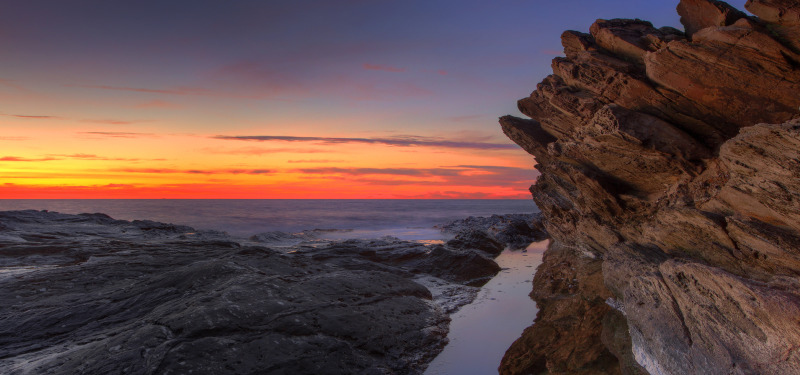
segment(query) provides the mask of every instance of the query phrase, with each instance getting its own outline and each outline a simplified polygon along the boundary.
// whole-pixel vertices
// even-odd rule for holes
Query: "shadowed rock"
[[[244,246],[223,233],[148,221],[123,222],[101,214],[69,215],[40,211],[0,212],[0,334],[0,373],[7,374],[127,374],[248,373],[281,374],[420,374],[445,344],[450,314],[476,297],[477,288],[465,284],[480,285],[500,270],[494,261],[472,250],[432,247],[398,240],[344,241],[317,248],[297,247],[288,253],[257,246]]]

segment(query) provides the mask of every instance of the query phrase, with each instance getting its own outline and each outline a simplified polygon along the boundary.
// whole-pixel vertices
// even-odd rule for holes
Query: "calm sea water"
[[[232,235],[244,237],[259,233],[274,231],[295,232],[316,229],[336,229],[346,232],[330,232],[331,238],[373,238],[390,235],[409,240],[439,239],[440,235],[434,226],[470,216],[489,216],[493,214],[526,213],[539,212],[532,200],[181,200],[177,199],[123,200],[0,200],[0,210],[15,210],[26,209],[47,210],[72,214],[101,212],[115,218],[126,220],[144,219],[191,226],[197,229],[212,229],[225,231]]]
[[[536,304],[528,295],[531,291],[534,271],[542,262],[543,254],[549,244],[548,240],[529,245],[526,252],[506,250],[495,260],[504,270],[482,287],[475,301],[453,314],[448,335],[450,342],[428,367],[424,375],[476,375],[497,374],[500,363],[507,349],[522,333],[524,329],[531,325],[538,311]]]

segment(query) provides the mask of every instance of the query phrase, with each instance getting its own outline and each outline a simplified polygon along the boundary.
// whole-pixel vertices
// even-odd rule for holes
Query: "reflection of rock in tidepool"
[[[554,243],[535,276],[533,296],[541,308],[536,321],[508,351],[500,371],[504,374],[548,373],[553,374],[639,373],[678,374],[800,374],[800,171],[800,6],[793,0],[749,0],[745,7],[758,17],[750,17],[720,1],[684,0],[677,6],[687,33],[670,28],[657,29],[641,20],[598,20],[587,34],[569,31],[562,34],[565,56],[553,59],[554,74],[546,78],[529,97],[518,101],[520,111],[533,119],[503,117],[500,121],[506,135],[535,157],[542,174],[531,191]]]
[[[478,374],[491,374],[497,372],[497,367],[508,347],[531,322],[537,311],[536,303],[527,297],[530,291],[530,281],[532,269],[541,263],[542,252],[547,248],[547,240],[530,245],[527,252],[515,250],[506,250],[495,259],[503,270],[483,287],[474,301],[463,307],[453,315],[448,336],[450,342],[425,371],[425,375]]]
[[[197,231],[189,227],[145,221],[120,221],[101,214],[69,215],[39,211],[0,211],[0,267],[3,271],[0,287],[0,373],[72,374],[77,373],[280,373],[292,374],[419,373],[445,345],[450,313],[473,299],[479,289],[467,285],[481,285],[499,271],[499,266],[484,254],[468,249],[425,245],[393,239],[341,241],[315,247],[297,247],[293,255],[259,246],[243,246],[221,232]]]

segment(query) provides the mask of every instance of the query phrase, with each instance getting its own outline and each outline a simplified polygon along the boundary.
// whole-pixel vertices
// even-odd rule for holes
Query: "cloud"
[[[68,158],[80,159],[89,160],[107,160],[107,158],[102,157],[92,154],[67,154],[69,155],[61,154],[54,154],[49,156],[58,156]]]
[[[181,87],[165,89],[159,88],[142,88],[118,86],[102,85],[71,84],[70,84],[65,85],[65,87],[72,87],[96,89],[123,91],[145,93],[180,95],[213,95],[214,93],[210,90],[202,88],[186,87]]]
[[[396,100],[400,98],[411,98],[428,97],[435,93],[421,86],[404,75],[394,74],[365,74],[359,71],[346,70],[335,74],[319,74],[315,66],[304,67],[316,58],[310,57],[300,60],[283,61],[274,59],[250,59],[235,61],[208,72],[206,80],[213,83],[216,89],[245,98],[293,101],[319,97],[356,100],[362,101]],[[390,66],[371,64],[363,64],[362,69],[398,73],[406,69]],[[314,51],[313,55],[322,58],[327,57],[319,51]]]
[[[266,169],[227,169],[205,170],[197,170],[191,169],[187,170],[163,168],[122,168],[110,170],[113,172],[135,173],[156,174],[201,174],[205,175],[222,174],[240,174],[259,175],[276,173],[274,170]]]
[[[9,162],[37,162],[46,161],[59,160],[61,159],[50,157],[40,158],[36,159],[32,158],[27,158],[12,156],[7,156],[3,157],[0,157],[0,161]]]
[[[79,153],[77,154],[49,154],[45,156],[49,157],[53,157],[69,159],[87,160],[106,161],[128,161],[135,162],[145,160],[164,160],[162,159],[149,159],[127,158],[115,158],[100,156],[93,154],[87,154]]]
[[[344,162],[344,160],[338,160],[318,159],[306,159],[302,160],[287,160],[287,163],[331,163]]]
[[[509,186],[518,185],[527,186],[534,182],[538,173],[532,168],[526,168],[499,166],[460,165],[456,166],[422,169],[408,168],[303,168],[290,171],[296,173],[326,175],[337,175],[354,182],[365,184],[389,186],[412,185],[427,185],[440,186],[444,185],[461,186]],[[391,176],[400,177],[386,179]]]
[[[516,167],[502,166],[478,165],[456,165],[454,166],[447,166],[444,168],[461,168],[475,170],[479,170],[490,171],[496,173],[507,171],[522,171],[529,172],[533,169]]]
[[[438,168],[428,169],[400,168],[307,168],[295,170],[303,173],[316,174],[336,174],[359,175],[374,175],[378,174],[383,175],[412,176],[418,176],[422,177],[431,176],[451,176],[458,175],[461,170],[457,169]]]
[[[400,68],[384,65],[378,65],[365,63],[362,67],[366,70],[374,70],[390,72],[404,72],[407,70],[404,68]]]
[[[81,122],[90,123],[107,124],[116,125],[126,125],[136,123],[136,121],[115,120],[109,119],[86,119],[81,121]]]
[[[8,114],[4,114],[0,113],[1,116],[20,118],[26,119],[43,120],[54,120],[58,119],[65,120],[71,120],[67,117],[48,115],[30,115]],[[132,124],[137,121],[116,120],[112,119],[82,119],[81,122],[90,123],[108,124],[117,125],[123,125]]]
[[[32,119],[62,119],[61,117],[48,115],[28,115],[8,114],[2,114],[3,116],[19,118]]]
[[[373,144],[378,144],[401,147],[433,147],[490,150],[496,150],[517,149],[518,145],[508,144],[482,142],[460,141],[429,137],[411,136],[402,136],[386,138],[356,138],[334,137],[309,137],[260,135],[254,136],[232,136],[218,135],[211,138],[223,140],[258,141],[262,142],[271,141],[300,142],[316,142],[326,144],[346,144],[350,143]]]
[[[20,91],[26,91],[28,90],[23,87],[19,85],[18,85],[11,80],[4,79],[0,79],[0,85],[13,88]]]
[[[146,102],[140,103],[134,106],[134,108],[146,109],[149,108],[172,109],[178,109],[183,107],[178,104],[171,102],[160,100],[153,100]]]
[[[147,137],[151,137],[155,135],[151,133],[144,133],[122,132],[112,132],[94,131],[92,132],[79,132],[79,134],[84,134],[94,136],[104,137],[119,138],[128,138]]]
[[[237,155],[246,155],[259,156],[267,154],[288,153],[308,154],[319,153],[324,153],[328,151],[318,149],[288,148],[270,148],[244,147],[246,148],[230,149],[224,150],[213,148],[203,148],[202,151],[214,154]]]

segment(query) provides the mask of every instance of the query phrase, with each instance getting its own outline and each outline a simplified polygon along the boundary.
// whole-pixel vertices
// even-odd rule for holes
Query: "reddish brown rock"
[[[510,348],[500,369],[503,374],[551,373],[756,374],[800,374],[800,94],[800,58],[790,33],[798,23],[798,1],[748,1],[748,9],[761,18],[752,18],[718,1],[682,0],[678,8],[691,41],[675,30],[658,29],[641,20],[597,20],[589,34],[568,31],[561,35],[566,57],[553,59],[553,73],[517,106],[532,120],[502,117],[503,132],[536,158],[541,175],[531,190],[554,242],[536,276],[533,295],[541,309],[535,324]]]
[[[732,7],[725,2],[712,0],[682,0],[677,7],[677,11],[681,17],[680,21],[684,26],[687,35],[691,37],[698,31],[710,27],[727,26],[732,24],[739,19],[747,17],[744,13]]]
[[[793,0],[748,0],[745,6],[750,12],[756,15],[763,21],[769,24],[768,27],[781,41],[795,50],[795,52],[800,52],[800,2]]]
[[[505,354],[500,367],[500,374],[612,374],[620,372],[617,360],[601,342],[601,331],[596,330],[610,308],[603,297],[611,295],[602,285],[601,261],[580,254],[573,249],[554,245],[547,253],[534,278],[534,289],[531,295],[539,307],[537,320],[543,323],[530,326]]]
[[[674,29],[659,30],[654,28],[650,22],[638,20],[618,20],[598,20],[591,26],[590,31],[597,45],[617,56],[636,63],[642,64],[646,52],[654,52],[665,46],[668,41],[684,38],[682,33]]]
[[[800,92],[800,73],[793,59],[800,60],[795,54],[764,33],[757,31],[745,20],[732,26],[720,28],[707,28],[697,33],[693,41],[676,41],[670,43],[664,48],[645,57],[648,78],[659,85],[662,90],[668,90],[684,98],[691,103],[694,110],[705,112],[706,123],[713,123],[716,132],[726,139],[736,135],[739,128],[760,122],[781,123],[797,115],[800,104],[800,96],[783,94],[791,92]]]

